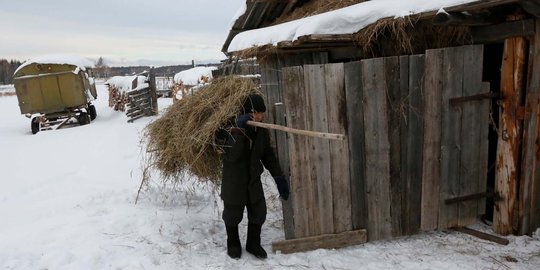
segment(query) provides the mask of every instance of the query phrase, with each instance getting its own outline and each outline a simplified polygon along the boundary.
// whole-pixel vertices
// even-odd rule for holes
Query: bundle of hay
[[[211,181],[217,184],[221,177],[221,158],[219,154],[221,146],[216,143],[216,134],[221,130],[238,114],[245,99],[248,95],[257,91],[257,87],[250,79],[229,76],[215,79],[211,84],[200,89],[192,95],[183,98],[169,107],[162,117],[151,123],[146,129],[147,145],[150,154],[149,158],[150,166],[155,166],[165,178],[175,181],[181,181],[187,171],[196,176],[202,181]]]

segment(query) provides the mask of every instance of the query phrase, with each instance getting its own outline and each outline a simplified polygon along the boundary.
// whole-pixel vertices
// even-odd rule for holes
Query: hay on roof
[[[400,18],[383,18],[374,23],[367,26],[353,35],[353,39],[358,46],[360,46],[366,58],[371,57],[379,57],[414,54],[423,54],[428,49],[432,49],[471,44],[472,40],[469,27],[463,26],[436,26],[428,21],[422,20],[416,15]]]
[[[238,114],[243,102],[248,95],[257,91],[257,87],[251,79],[229,76],[215,79],[210,85],[202,88],[193,94],[180,100],[169,107],[163,115],[147,126],[145,134],[149,156],[149,164],[158,169],[166,180],[181,181],[183,177],[190,174],[196,176],[202,181],[211,181],[217,184],[221,177],[221,157],[219,153],[221,146],[216,143],[216,133],[223,128]]]

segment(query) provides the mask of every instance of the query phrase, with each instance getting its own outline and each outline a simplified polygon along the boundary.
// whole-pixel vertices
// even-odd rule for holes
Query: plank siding
[[[392,231],[390,201],[390,163],[389,159],[390,149],[388,138],[388,127],[386,94],[386,88],[384,74],[384,59],[371,59],[362,61],[363,81],[362,83],[365,100],[364,105],[364,120],[366,147],[366,180],[367,206],[369,214],[368,226],[367,227],[369,241],[381,239],[387,239],[392,237]]]
[[[319,221],[319,227],[315,234],[326,234],[334,232],[333,219],[329,218],[333,216],[333,206],[330,159],[330,146],[328,140],[319,138],[310,138],[311,156],[315,161],[311,164],[312,178],[316,187],[313,191],[317,193],[317,199],[312,202],[318,207],[315,219]],[[309,108],[307,113],[310,117],[310,130],[322,132],[328,132],[327,104],[325,72],[324,65],[306,65],[304,68],[304,76],[308,100],[306,104]]]
[[[400,85],[400,70],[399,57],[386,57],[384,60],[384,73],[387,104],[388,134],[388,139],[390,146],[389,160],[390,176],[391,214],[392,236],[396,237],[403,235],[402,210],[403,198],[405,187],[400,174],[401,170],[401,137],[400,120],[402,115]]]
[[[290,168],[291,195],[290,199],[293,205],[294,229],[294,236],[298,238],[307,236],[311,234],[310,228],[311,218],[314,218],[309,214],[312,212],[313,204],[309,204],[311,201],[311,192],[309,162],[308,156],[307,137],[292,134],[288,136],[288,141]],[[286,108],[286,112],[288,116],[287,122],[287,126],[304,130],[306,126],[307,116],[304,110],[297,110],[306,102],[304,80],[303,76],[304,72],[302,67],[283,68],[283,81],[284,79],[283,91]]]
[[[333,140],[329,141],[330,151],[331,181],[333,205],[333,215],[334,233],[339,233],[352,230],[351,195],[351,188],[349,168],[349,162],[348,139],[341,141]],[[346,99],[344,86],[344,66],[341,62],[340,64],[329,64],[325,65],[328,121],[328,130],[330,133],[347,134]]]
[[[352,219],[352,226],[354,230],[367,228],[368,213],[366,205],[366,177],[365,173],[366,169],[365,164],[366,160],[365,153],[365,144],[363,106],[364,99],[361,75],[362,71],[362,65],[359,60],[358,62],[345,63],[345,83],[347,106],[348,136],[350,159],[349,165],[351,184],[351,197]]]
[[[399,59],[400,77],[399,75],[400,83],[400,94],[398,106],[399,111],[400,147],[400,179],[403,183],[402,199],[401,208],[402,213],[401,217],[401,221],[403,228],[403,234],[407,234],[409,228],[408,223],[408,218],[407,214],[408,210],[409,191],[407,188],[407,183],[409,170],[408,163],[408,134],[410,105],[409,102],[409,75],[410,69],[409,56],[400,56]]]
[[[407,63],[409,66],[409,72],[407,80],[408,86],[407,96],[404,97],[403,101],[407,109],[405,110],[406,118],[404,130],[406,133],[401,135],[405,138],[402,149],[406,154],[401,155],[406,158],[402,163],[402,167],[407,173],[403,179],[405,187],[404,192],[404,199],[405,209],[403,214],[403,235],[410,235],[418,232],[420,228],[421,214],[421,201],[422,187],[423,157],[424,130],[423,126],[424,104],[423,81],[424,77],[425,59],[424,55],[412,55]],[[404,93],[402,91],[402,98]]]
[[[480,181],[486,182],[487,171],[480,176],[480,161],[485,159],[481,155],[480,150],[482,146],[480,139],[489,126],[487,120],[490,118],[481,119],[484,115],[480,114],[482,105],[486,103],[486,100],[480,100],[461,103],[455,106],[460,108],[462,112],[462,120],[460,139],[460,151],[459,190],[458,196],[465,196],[478,193],[480,192],[479,185]],[[478,68],[478,64],[483,62],[483,46],[466,46],[463,50],[463,96],[471,96],[482,93],[482,81],[477,78],[482,78],[482,68]],[[468,200],[458,203],[459,213],[458,225],[463,226],[475,223],[477,217],[478,207],[478,200]],[[482,154],[487,156],[487,152]]]
[[[441,111],[442,103],[443,81],[444,74],[443,65],[444,57],[443,50],[427,50],[425,57],[425,66],[430,68],[426,70],[424,80],[425,110],[423,123],[424,131],[422,174],[421,226],[423,231],[438,229],[439,197],[441,186],[440,166],[441,148],[441,138],[442,128],[441,124],[442,116]]]
[[[460,160],[461,120],[462,108],[450,106],[449,99],[462,96],[463,70],[463,50],[461,47],[444,49],[444,64],[443,62],[445,84],[443,85],[442,124],[441,153],[441,185],[439,219],[439,228],[443,229],[453,227],[458,225],[458,204],[444,204],[446,199],[457,197],[459,194],[459,172],[461,164]]]

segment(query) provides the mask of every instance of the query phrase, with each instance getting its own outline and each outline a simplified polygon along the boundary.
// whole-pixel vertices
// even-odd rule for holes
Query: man
[[[265,259],[267,254],[260,244],[261,227],[265,221],[267,212],[263,189],[260,177],[264,167],[268,169],[275,181],[281,198],[287,201],[289,194],[289,187],[270,144],[269,132],[265,129],[248,126],[246,122],[250,120],[259,122],[263,121],[266,109],[263,98],[259,95],[251,94],[244,102],[241,113],[236,119],[236,125],[230,129],[224,147],[222,184],[221,189],[221,197],[224,203],[223,219],[226,227],[227,235],[227,254],[232,258],[237,259],[241,257],[242,249],[239,238],[238,225],[243,218],[244,208],[247,208],[248,218],[248,229],[246,245],[246,251],[261,259]]]

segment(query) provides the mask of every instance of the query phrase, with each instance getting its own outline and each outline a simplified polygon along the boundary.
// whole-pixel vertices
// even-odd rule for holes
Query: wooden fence
[[[126,115],[130,118],[127,122],[132,122],[143,117],[156,115],[158,113],[157,94],[155,76],[154,71],[155,70],[151,69],[148,76],[148,87],[143,88],[138,90],[130,91],[127,95],[127,106]],[[137,85],[132,88],[137,88]]]
[[[281,81],[288,127],[325,132],[348,134],[348,140],[343,142],[289,135],[286,146],[278,139],[278,153],[287,148],[290,167],[292,214],[284,217],[286,224],[292,224],[292,239],[339,233],[367,228],[368,240],[375,240],[413,234],[419,231],[469,225],[484,211],[487,178],[489,111],[490,98],[489,85],[482,82],[483,47],[481,45],[431,50],[422,55],[380,58],[348,63],[308,65],[283,68]]]

